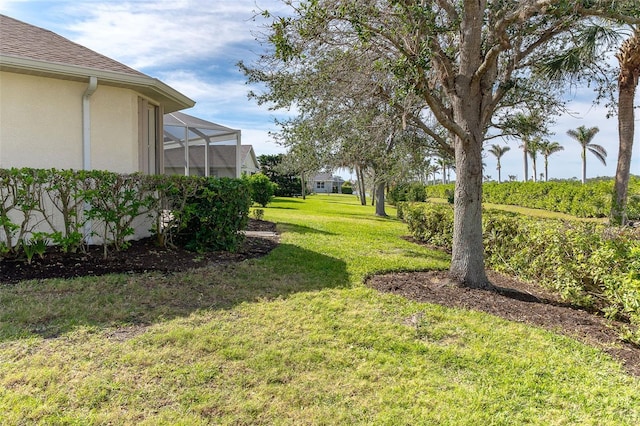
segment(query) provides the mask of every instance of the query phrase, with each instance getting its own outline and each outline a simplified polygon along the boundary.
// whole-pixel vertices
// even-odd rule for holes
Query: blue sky
[[[251,64],[264,49],[255,39],[265,21],[257,14],[262,8],[276,13],[287,10],[276,0],[170,0],[100,1],[74,0],[68,1],[0,0],[0,13],[50,30],[163,81],[196,101],[196,107],[183,112],[242,131],[242,144],[253,144],[257,155],[284,152],[269,136],[269,131],[278,131],[273,122],[275,116],[285,116],[286,112],[276,113],[246,98],[250,88],[236,65],[241,59]],[[594,156],[587,154],[587,173],[589,177],[614,175],[617,156],[617,120],[607,119],[604,107],[593,107],[593,90],[575,88],[569,107],[573,113],[558,118],[552,129],[555,134],[550,138],[564,145],[565,150],[550,157],[549,172],[551,177],[564,178],[581,177],[580,145],[565,134],[567,130],[581,126],[597,126],[601,129],[593,141],[604,146],[608,152],[607,166],[603,166]],[[512,148],[502,159],[502,176],[515,175],[522,180],[522,154],[517,141],[495,140],[489,143],[507,144]],[[497,179],[495,158],[487,154],[485,173]],[[640,174],[640,148],[636,147],[631,169],[632,174]],[[539,159],[538,173],[543,171],[542,159]],[[343,177],[350,178],[349,172],[342,171]]]

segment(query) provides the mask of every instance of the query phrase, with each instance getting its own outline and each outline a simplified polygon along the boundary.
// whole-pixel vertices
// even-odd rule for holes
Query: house
[[[0,14],[0,168],[22,167],[67,169],[104,170],[120,173],[142,172],[148,174],[161,174],[164,166],[163,127],[163,115],[194,106],[194,101],[162,82],[47,30],[20,21]],[[90,243],[95,232],[102,236],[100,223],[87,222],[84,232],[85,240]],[[149,223],[144,219],[135,223],[135,238],[148,235]],[[30,218],[33,231],[50,231],[42,217]],[[63,218],[55,216],[53,220],[60,223]],[[20,220],[20,212],[11,212]]]
[[[319,173],[314,176],[309,182],[308,184],[310,192],[321,193],[341,193],[342,186],[345,182],[343,178],[339,176],[335,176],[330,173]]]
[[[241,131],[210,122],[179,112],[164,115],[164,173],[171,174],[224,177],[239,177],[244,173],[251,175],[259,171],[260,167],[253,149],[252,145],[241,145]]]
[[[0,168],[21,167],[75,169],[100,169],[123,173],[140,172],[152,174],[161,173],[164,165],[163,154],[163,118],[165,114],[194,106],[194,101],[162,82],[47,30],[20,21],[0,14]]]

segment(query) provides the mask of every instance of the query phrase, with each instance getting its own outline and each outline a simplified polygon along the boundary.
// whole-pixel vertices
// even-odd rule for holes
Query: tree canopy
[[[395,116],[403,129],[412,126],[420,129],[441,149],[454,152],[456,173],[454,236],[450,274],[463,284],[474,287],[492,288],[484,273],[481,212],[482,184],[482,149],[490,128],[499,128],[500,118],[532,108],[536,98],[553,107],[557,102],[533,78],[533,65],[560,49],[566,35],[587,19],[594,16],[630,23],[638,22],[638,7],[633,1],[591,0],[574,1],[562,0],[432,0],[313,0],[297,2],[288,0],[292,15],[274,18],[268,39],[273,48],[254,69],[245,68],[251,81],[266,83],[269,90],[257,99],[262,102],[273,102],[275,106],[297,106],[303,115],[312,113],[319,100],[327,101],[331,108],[347,111],[355,105],[348,100],[356,94],[366,94],[355,98],[358,105],[365,99],[382,99],[397,112]],[[434,120],[452,136],[446,140],[431,125]]]

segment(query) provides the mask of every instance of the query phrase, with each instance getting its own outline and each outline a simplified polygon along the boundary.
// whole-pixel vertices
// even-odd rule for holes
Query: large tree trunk
[[[452,100],[453,121],[463,130],[454,137],[456,176],[454,200],[454,226],[452,256],[450,271],[451,276],[465,286],[473,288],[495,289],[485,274],[482,231],[482,183],[483,175],[482,158],[485,124],[488,120],[485,108],[490,103],[497,70],[495,62],[480,78],[477,72],[483,60],[482,36],[483,16],[486,0],[464,0],[465,16],[461,25],[460,60],[459,72],[454,83],[455,95]]]
[[[450,269],[451,275],[467,287],[492,289],[493,287],[489,282],[484,269],[483,237],[482,232],[482,158],[481,153],[482,141],[463,141],[456,137],[455,145],[457,178],[455,184],[454,207],[454,228],[452,257]]]
[[[611,223],[623,225],[627,222],[626,210],[628,186],[632,153],[634,133],[634,114],[633,105],[635,93],[635,87],[624,90],[621,89],[619,95],[618,117],[619,135],[619,149],[611,211]]]
[[[382,216],[386,217],[387,215],[385,209],[385,182],[379,182],[375,184],[375,212],[376,216]]]
[[[618,57],[620,63],[618,113],[619,143],[619,150],[610,217],[611,224],[625,225],[627,221],[626,209],[627,205],[627,195],[634,135],[634,99],[640,71],[640,55],[636,54],[640,40],[640,34],[637,30],[632,37],[622,47]]]

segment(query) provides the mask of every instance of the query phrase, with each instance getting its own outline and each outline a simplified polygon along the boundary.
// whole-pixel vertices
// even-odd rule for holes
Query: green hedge
[[[427,198],[427,193],[424,185],[419,182],[414,182],[412,183],[407,183],[394,186],[388,193],[387,200],[390,204],[395,205],[399,203],[408,201],[411,202],[424,202]]]
[[[351,183],[347,181],[347,182],[344,183],[341,188],[341,193],[344,194],[353,194],[353,188]]]
[[[601,224],[533,218],[511,213],[488,210],[483,212],[483,235],[485,251],[485,264],[492,269],[508,273],[530,281],[535,281],[561,294],[563,298],[579,305],[597,308],[612,317],[622,316],[629,319],[637,329],[640,324],[640,229],[612,228]],[[426,203],[407,204],[402,205],[402,214],[414,238],[448,250],[452,249],[453,209],[449,205]],[[628,332],[627,339],[640,343],[640,331]]]
[[[483,202],[498,204],[514,205],[523,207],[540,209],[569,214],[577,217],[588,218],[606,217],[609,213],[613,188],[613,179],[608,179],[591,181],[584,185],[576,181],[524,182],[491,182],[483,184]],[[640,178],[632,177],[629,184],[628,215],[629,219],[636,220],[640,219]],[[454,191],[454,184],[428,186],[426,188],[428,198],[447,198],[448,191]]]
[[[46,169],[0,169],[0,258],[25,256],[29,262],[35,254],[43,256],[49,244],[56,244],[65,252],[73,252],[84,249],[88,236],[97,236],[101,239],[106,257],[108,248],[123,250],[127,248],[137,222],[154,223],[152,231],[162,246],[173,246],[178,239],[187,247],[199,250],[210,249],[236,250],[241,238],[239,232],[246,223],[250,200],[247,185],[239,180],[173,176],[149,176],[137,174],[120,174],[103,171],[85,171]]]

